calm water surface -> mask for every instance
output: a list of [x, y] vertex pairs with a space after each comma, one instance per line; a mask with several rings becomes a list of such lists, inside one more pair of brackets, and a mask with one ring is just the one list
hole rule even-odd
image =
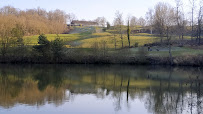
[[73, 65], [34, 65], [30, 66], [24, 65], [0, 65], [0, 114], [57, 114], [112, 114], [151, 114], [203, 114], [203, 69], [198, 67], [194, 68], [188, 67], [176, 67], [174, 68], [158, 66], [117, 66]]

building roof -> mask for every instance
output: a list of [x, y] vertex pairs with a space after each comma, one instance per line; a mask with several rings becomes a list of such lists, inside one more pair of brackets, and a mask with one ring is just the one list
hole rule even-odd
[[93, 21], [82, 21], [74, 20], [70, 23], [72, 24], [76, 24], [89, 25], [98, 25], [98, 23]]

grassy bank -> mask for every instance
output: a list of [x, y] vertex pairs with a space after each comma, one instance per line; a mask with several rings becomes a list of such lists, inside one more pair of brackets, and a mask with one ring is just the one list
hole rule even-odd
[[[5, 56], [0, 55], [0, 63], [12, 63], [16, 64], [20, 63], [37, 64], [130, 64], [159, 65], [170, 65], [170, 60], [167, 51], [147, 51], [147, 48], [136, 48], [116, 49], [118, 50], [111, 49], [105, 50], [101, 49], [85, 48], [63, 48], [63, 53], [56, 58], [52, 53], [48, 53], [47, 55], [43, 55], [36, 53], [36, 51], [31, 47], [23, 47], [19, 48], [15, 49], [13, 48], [9, 49]], [[172, 52], [174, 56], [173, 57], [173, 65], [178, 65], [183, 66], [181, 65], [194, 66], [203, 66], [203, 55], [203, 51], [200, 50], [195, 52], [193, 49], [190, 49], [191, 53], [189, 55], [187, 49], [187, 48], [180, 50], [176, 50], [176, 48], [174, 48]]]
[[[143, 33], [132, 34], [130, 38], [131, 42], [131, 48], [128, 47], [128, 41], [127, 36], [123, 33], [123, 40], [124, 46], [122, 49], [121, 46], [122, 42], [119, 34], [113, 34], [112, 31], [102, 32], [95, 32], [96, 29], [88, 28], [87, 30], [82, 28], [78, 28], [71, 34], [46, 34], [43, 43], [39, 43], [39, 35], [31, 36], [27, 36], [23, 37], [24, 45], [9, 45], [5, 47], [3, 45], [1, 46], [0, 61], [2, 63], [26, 63], [49, 64], [104, 64], [138, 64], [161, 65], [170, 65], [169, 54], [169, 49], [167, 45], [154, 46], [150, 47], [150, 51], [149, 52], [148, 47], [144, 47], [145, 44], [150, 44], [160, 42], [160, 38], [156, 36], [151, 34]], [[171, 51], [172, 55], [173, 65], [181, 65], [202, 66], [203, 59], [202, 58], [203, 53], [202, 46], [196, 46], [194, 47], [186, 45], [182, 47], [178, 47], [177, 45], [173, 45]], [[173, 41], [178, 40], [174, 36]], [[185, 37], [186, 41], [189, 37]]]

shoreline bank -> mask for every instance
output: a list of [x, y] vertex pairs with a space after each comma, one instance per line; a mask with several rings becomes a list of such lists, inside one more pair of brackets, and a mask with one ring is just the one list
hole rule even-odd
[[55, 60], [54, 60], [50, 58], [36, 57], [38, 58], [28, 57], [23, 57], [19, 58], [11, 57], [0, 57], [0, 63], [3, 64], [120, 64], [139, 65], [158, 65], [177, 66], [203, 66], [203, 56], [201, 55], [185, 55], [187, 56], [183, 56], [173, 57], [173, 61], [172, 65], [171, 65], [169, 57], [153, 57], [149, 56], [139, 57], [140, 56], [133, 57], [121, 56], [123, 57], [113, 56], [89, 56], [71, 57], [65, 57]]

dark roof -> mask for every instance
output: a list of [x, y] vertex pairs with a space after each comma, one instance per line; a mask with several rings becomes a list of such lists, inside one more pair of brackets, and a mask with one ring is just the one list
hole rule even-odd
[[93, 21], [82, 21], [74, 20], [70, 23], [72, 24], [76, 24], [89, 25], [98, 25], [98, 23]]

